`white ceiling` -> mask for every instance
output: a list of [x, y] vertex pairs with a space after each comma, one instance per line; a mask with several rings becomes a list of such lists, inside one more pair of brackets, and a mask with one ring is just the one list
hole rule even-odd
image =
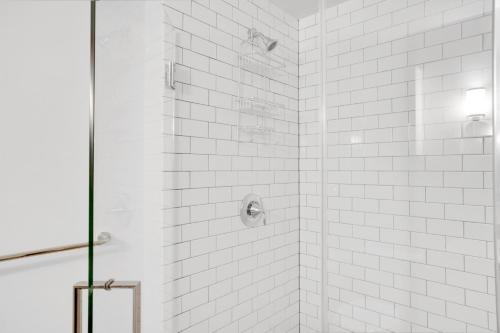
[[[318, 11], [318, 4], [319, 0], [269, 0], [274, 4], [292, 15], [297, 18], [302, 18], [315, 13]], [[327, 0], [327, 8], [338, 4], [347, 0]]]

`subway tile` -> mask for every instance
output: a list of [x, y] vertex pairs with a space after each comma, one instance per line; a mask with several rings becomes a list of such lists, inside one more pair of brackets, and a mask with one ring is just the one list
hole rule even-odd
[[483, 310], [480, 310], [472, 308], [471, 307], [453, 303], [447, 303], [447, 315], [451, 318], [463, 321], [477, 325], [483, 327], [488, 327], [488, 321], [487, 312]]
[[411, 294], [411, 306], [421, 310], [423, 310], [434, 314], [445, 315], [445, 308], [446, 304], [445, 301], [439, 299], [426, 296], [417, 294]]
[[463, 288], [477, 291], [482, 292], [487, 292], [487, 280], [485, 276], [455, 270], [447, 269], [446, 272], [446, 280], [448, 284], [456, 286]]
[[443, 331], [460, 332], [466, 330], [466, 325], [463, 321], [459, 321], [445, 317], [437, 315], [430, 313], [428, 319], [428, 327], [439, 331]]
[[484, 207], [480, 206], [459, 205], [451, 204], [447, 204], [445, 208], [445, 215], [447, 219], [454, 220], [458, 220], [474, 222], [485, 222], [485, 211]]
[[432, 297], [443, 300], [461, 304], [465, 304], [465, 290], [457, 287], [455, 287], [445, 284], [428, 281], [427, 284], [427, 294]]
[[448, 58], [474, 53], [482, 51], [482, 40], [483, 40], [482, 36], [476, 36], [447, 43], [443, 45], [443, 57]]
[[[463, 84], [473, 75], [491, 70], [491, 50], [486, 46], [492, 22], [474, 2], [453, 0], [355, 0], [329, 9], [327, 26], [328, 52], [328, 181], [331, 227], [329, 237], [329, 287], [332, 321], [330, 327], [354, 331], [419, 331], [430, 330], [463, 332], [489, 326], [488, 312], [494, 311], [488, 281], [494, 275], [491, 254], [491, 204], [491, 155], [483, 138], [464, 138], [461, 124], [453, 124], [448, 120], [458, 118], [450, 101], [460, 101]], [[217, 298], [209, 304], [204, 291], [178, 305], [189, 314], [182, 329], [220, 332], [259, 331], [294, 331], [288, 318], [300, 318], [301, 330], [317, 332], [320, 294], [319, 225], [320, 189], [318, 124], [316, 116], [319, 55], [317, 51], [318, 15], [314, 15], [295, 23], [265, 0], [245, 1], [204, 0], [183, 8], [170, 9], [183, 16], [177, 22], [183, 25], [181, 58], [185, 71], [178, 95], [187, 106], [178, 110], [180, 138], [168, 157], [180, 161], [167, 164], [168, 177], [185, 177], [165, 184], [183, 184], [176, 193], [166, 192], [167, 202], [189, 210], [167, 213], [168, 219], [179, 221], [178, 237], [187, 240], [176, 256], [169, 245], [166, 257], [179, 262], [178, 278], [190, 276], [192, 292], [209, 289], [208, 296]], [[237, 26], [252, 24], [279, 38], [286, 50], [300, 52], [292, 62], [301, 61], [294, 73], [268, 85], [271, 94], [291, 107], [286, 109], [286, 117], [272, 124], [289, 139], [287, 146], [238, 143], [235, 136], [238, 115], [232, 111], [238, 76], [237, 53], [246, 29]], [[237, 217], [240, 196], [252, 190], [272, 195], [264, 200], [272, 210], [270, 224], [263, 229], [244, 230]], [[250, 88], [259, 95], [266, 88], [255, 77]], [[424, 107], [424, 120], [435, 123], [418, 124], [416, 109]], [[417, 87], [424, 96], [421, 101], [415, 97]], [[284, 211], [297, 211], [300, 204], [301, 217]], [[206, 207], [210, 221], [201, 220]], [[289, 193], [298, 187], [300, 169], [300, 193]], [[283, 297], [286, 286], [293, 292]], [[249, 298], [257, 308], [249, 308]]]

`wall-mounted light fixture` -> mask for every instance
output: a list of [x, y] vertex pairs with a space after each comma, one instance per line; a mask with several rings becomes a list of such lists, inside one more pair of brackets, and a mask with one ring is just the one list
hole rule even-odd
[[479, 121], [485, 118], [487, 110], [488, 103], [486, 95], [486, 88], [474, 88], [466, 91], [465, 94], [465, 112], [468, 119], [472, 121]]

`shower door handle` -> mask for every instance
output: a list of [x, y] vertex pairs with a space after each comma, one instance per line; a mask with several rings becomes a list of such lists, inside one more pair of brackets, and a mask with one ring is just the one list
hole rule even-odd
[[[111, 279], [107, 281], [95, 281], [93, 284], [93, 291], [100, 289], [107, 291], [111, 291], [115, 289], [130, 289], [132, 292], [132, 333], [141, 333], [141, 285], [140, 281], [115, 281]], [[90, 289], [87, 282], [78, 282], [73, 287], [73, 333], [83, 333], [82, 328], [82, 291]]]
[[175, 72], [175, 62], [173, 61], [168, 61], [166, 65], [167, 66], [166, 73], [166, 79], [168, 87], [172, 90], [174, 90], [176, 89], [175, 84], [175, 80], [174, 76]]

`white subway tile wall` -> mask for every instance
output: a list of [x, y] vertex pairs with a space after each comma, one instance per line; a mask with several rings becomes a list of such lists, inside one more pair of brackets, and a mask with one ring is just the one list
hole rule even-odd
[[[298, 131], [298, 20], [286, 14], [267, 0], [164, 0], [165, 29], [175, 29], [177, 41], [166, 40], [166, 48], [176, 48], [176, 92], [165, 91], [164, 234], [164, 332], [255, 332], [299, 332], [299, 222]], [[285, 60], [287, 74], [267, 81], [270, 92], [255, 75], [245, 88], [254, 96], [265, 96], [286, 106], [284, 112], [270, 123], [283, 140], [275, 144], [239, 142], [237, 135], [238, 112], [233, 106], [238, 93], [239, 72], [238, 57], [241, 42], [247, 38], [247, 29], [253, 27], [279, 41], [276, 54]], [[245, 195], [252, 192], [262, 196], [267, 209], [268, 225], [253, 228], [244, 227], [239, 217], [239, 205]]]
[[[470, 122], [463, 106], [465, 90], [482, 86], [491, 97], [492, 45], [492, 0], [351, 0], [326, 10], [327, 56], [326, 62], [328, 137], [328, 291], [328, 320], [330, 332], [496, 332], [494, 276], [491, 109], [482, 122]], [[320, 84], [319, 16], [314, 14], [299, 21], [299, 35], [300, 229], [300, 332], [320, 332], [320, 295], [321, 291], [319, 133], [318, 115]]]
[[[495, 332], [493, 241], [491, 114], [481, 123], [470, 123], [462, 106], [465, 89], [483, 87], [491, 94], [491, 0], [350, 0], [327, 10], [327, 41], [328, 189], [328, 319], [330, 332], [394, 331], [399, 332]], [[164, 0], [166, 27], [176, 28], [177, 88], [174, 108], [166, 92], [164, 226], [165, 330], [171, 332], [292, 332], [319, 332], [321, 299], [319, 131], [319, 19], [317, 14], [297, 21], [265, 0], [203, 0], [198, 1]], [[283, 139], [278, 143], [244, 143], [237, 140], [238, 114], [232, 104], [238, 93], [239, 72], [237, 54], [250, 26], [279, 40], [280, 55], [287, 61], [287, 76], [270, 79], [265, 86], [256, 76], [244, 87], [257, 96], [267, 96], [286, 105], [286, 111], [271, 123]], [[262, 195], [269, 211], [269, 225], [250, 229], [243, 227], [238, 218], [239, 201], [250, 191]]]

